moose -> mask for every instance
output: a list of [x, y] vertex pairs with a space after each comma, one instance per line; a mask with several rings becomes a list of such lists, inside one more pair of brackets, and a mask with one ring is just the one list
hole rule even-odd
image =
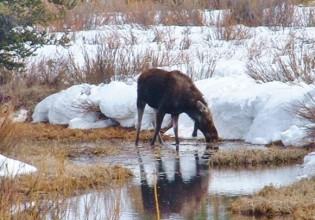
[[193, 136], [196, 136], [198, 128], [203, 134], [207, 142], [218, 139], [218, 133], [216, 127], [214, 126], [212, 114], [208, 107], [206, 102], [203, 97], [202, 93], [196, 87], [190, 77], [177, 70], [172, 71], [168, 71], [160, 69], [149, 69], [140, 74], [138, 79], [137, 94], [137, 107], [138, 119], [136, 129], [136, 137], [135, 144], [137, 147], [139, 140], [139, 136], [144, 109], [147, 104], [155, 110], [154, 129], [154, 134], [149, 145], [153, 146], [158, 136], [160, 143], [163, 143], [160, 133], [161, 125], [165, 114], [171, 114], [171, 117], [175, 136], [176, 146], [179, 146], [178, 129], [178, 122], [179, 114], [185, 113], [194, 120], [195, 124], [193, 134]]

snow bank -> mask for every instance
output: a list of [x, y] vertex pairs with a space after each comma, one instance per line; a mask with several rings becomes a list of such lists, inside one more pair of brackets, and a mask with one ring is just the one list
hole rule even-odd
[[0, 176], [14, 177], [15, 176], [21, 174], [28, 174], [36, 171], [38, 170], [34, 167], [28, 164], [12, 159], [6, 157], [0, 154]]
[[127, 127], [131, 127], [135, 125], [136, 103], [136, 84], [128, 85], [122, 82], [114, 82], [102, 87], [100, 91], [100, 95], [101, 97], [99, 106], [102, 113], [108, 117], [114, 119], [119, 122], [121, 126]]
[[302, 178], [314, 178], [315, 176], [315, 152], [312, 152], [310, 153], [306, 156], [304, 158], [304, 162], [302, 166], [303, 168], [303, 173]]
[[[273, 82], [262, 84], [257, 84], [250, 79], [232, 76], [234, 77], [212, 78], [196, 82], [197, 87], [203, 92], [213, 114], [215, 123], [220, 137], [224, 139], [240, 139], [253, 144], [267, 144], [276, 141], [281, 141], [286, 145], [300, 145], [305, 144], [305, 133], [303, 129], [304, 121], [297, 116], [293, 109], [300, 101], [304, 99], [305, 95], [313, 89], [312, 86], [290, 85], [279, 82]], [[192, 127], [192, 122], [185, 116], [180, 118], [179, 135], [188, 139], [191, 135]], [[171, 130], [166, 133], [172, 135]]]
[[[205, 97], [213, 114], [215, 123], [220, 137], [224, 139], [240, 139], [253, 144], [267, 144], [276, 141], [281, 141], [286, 145], [300, 145], [305, 144], [305, 133], [302, 127], [306, 122], [299, 118], [293, 110], [294, 106], [304, 99], [307, 93], [315, 91], [311, 86], [303, 85], [290, 85], [279, 82], [274, 82], [259, 84], [248, 78], [234, 75], [235, 76], [216, 77], [198, 81], [196, 82], [196, 86], [201, 90]], [[136, 82], [130, 85], [123, 82], [110, 82], [112, 83], [95, 86], [85, 84], [81, 85], [76, 85], [58, 93], [50, 96], [45, 99], [36, 106], [33, 116], [34, 122], [48, 121], [55, 124], [69, 124], [70, 128], [80, 128], [85, 129], [111, 126], [116, 122], [125, 127], [130, 127], [134, 126], [137, 118], [136, 109]], [[73, 104], [85, 101], [98, 105], [102, 113], [113, 120], [99, 121], [97, 115], [92, 112], [82, 112]], [[184, 138], [191, 138], [191, 134], [193, 129], [193, 122], [187, 115], [181, 114], [179, 121], [179, 135]], [[147, 129], [152, 128], [152, 121], [154, 113], [151, 108], [146, 107], [142, 128]], [[173, 135], [172, 128], [166, 134]], [[201, 132], [199, 132], [199, 137], [202, 137]], [[170, 120], [168, 116], [166, 121]]]

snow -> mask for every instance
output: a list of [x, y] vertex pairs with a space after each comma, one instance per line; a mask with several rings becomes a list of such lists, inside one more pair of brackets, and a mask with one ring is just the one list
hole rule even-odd
[[20, 109], [12, 115], [12, 121], [15, 122], [23, 122], [27, 120], [27, 118], [28, 110], [21, 108], [23, 109]]
[[24, 163], [23, 162], [8, 158], [0, 154], [0, 176], [13, 177], [17, 176], [15, 175], [25, 174], [29, 174], [33, 172], [36, 172], [37, 170], [36, 168], [28, 164]]
[[128, 85], [122, 82], [118, 82], [114, 81], [114, 82], [104, 86], [100, 89], [100, 97], [104, 97], [100, 101], [99, 107], [102, 113], [108, 117], [114, 119], [119, 122], [121, 126], [126, 127], [130, 127], [134, 126], [134, 120], [136, 112], [135, 105], [136, 107], [136, 85]]
[[303, 170], [301, 178], [315, 178], [315, 152], [312, 152], [305, 156], [303, 165], [302, 166]]

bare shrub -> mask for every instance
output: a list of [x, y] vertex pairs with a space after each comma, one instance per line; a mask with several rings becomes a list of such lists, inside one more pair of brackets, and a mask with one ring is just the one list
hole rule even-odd
[[171, 62], [169, 57], [170, 55], [162, 57], [153, 53], [154, 52], [149, 50], [141, 51], [134, 51], [124, 47], [125, 46], [120, 46], [113, 48], [108, 44], [103, 42], [98, 45], [98, 48], [96, 54], [90, 54], [87, 50], [83, 48], [84, 64], [79, 65], [72, 54], [69, 55], [66, 68], [67, 68], [67, 75], [65, 78], [66, 82], [71, 85], [75, 84], [86, 83], [95, 84], [104, 83], [108, 83], [114, 80], [122, 81], [128, 78], [131, 78], [139, 73], [149, 65], [159, 65], [167, 61]]
[[81, 83], [88, 83], [92, 84], [107, 83], [111, 82], [113, 80], [122, 80], [126, 78], [131, 77], [135, 73], [131, 64], [134, 64], [133, 59], [133, 53], [129, 53], [126, 49], [120, 48], [115, 49], [111, 49], [109, 45], [105, 43], [102, 43], [97, 46], [98, 47], [97, 51], [95, 55], [88, 53], [87, 49], [83, 47], [83, 51], [84, 63], [81, 65], [79, 65], [72, 54], [69, 55], [67, 69], [68, 67], [66, 81], [71, 85]]
[[263, 1], [259, 1], [255, 0], [254, 1], [244, 0], [240, 0], [238, 1], [230, 1], [229, 6], [231, 19], [232, 19], [238, 24], [243, 24], [247, 26], [257, 26], [262, 24], [263, 23], [261, 19], [263, 18], [263, 10], [264, 8], [262, 4]]
[[159, 6], [150, 1], [141, 1], [143, 2], [132, 4], [128, 4], [125, 9], [124, 11], [125, 17], [124, 21], [125, 23], [138, 24], [145, 26], [152, 25], [156, 24], [156, 10], [157, 10]]
[[44, 85], [50, 87], [54, 87], [59, 89], [63, 87], [64, 85], [64, 80], [66, 73], [65, 65], [66, 66], [67, 65], [66, 60], [62, 59], [63, 58], [51, 59], [46, 59], [45, 56], [42, 60], [36, 63], [32, 63], [29, 69], [27, 74], [25, 74], [25, 81], [27, 86], [30, 87], [37, 85]]
[[289, 27], [294, 25], [294, 20], [295, 6], [289, 1], [283, 1], [279, 3], [277, 3], [273, 6], [269, 7], [268, 9], [264, 10], [265, 14], [264, 15], [264, 20], [262, 24], [266, 26], [274, 26]]
[[239, 1], [232, 1], [230, 8], [232, 13], [232, 17], [239, 23], [249, 26], [279, 26], [283, 27], [292, 26], [294, 16], [294, 1], [289, 0], [274, 0], [270, 1], [256, 0], [252, 1], [246, 0]]
[[180, 55], [174, 64], [178, 66], [177, 68], [182, 70], [189, 76], [194, 80], [198, 80], [210, 78], [213, 76], [217, 62], [219, 56], [217, 54], [215, 55], [206, 51], [200, 51], [198, 50], [194, 53], [196, 53], [195, 57], [197, 58], [199, 62], [196, 61], [196, 59], [192, 59], [192, 57], [190, 53], [186, 51], [181, 51]]
[[16, 74], [15, 75], [14, 70], [10, 71], [3, 68], [1, 68], [0, 71], [0, 85], [4, 85], [12, 81], [14, 77]]
[[188, 27], [186, 30], [185, 28], [183, 35], [184, 33], [184, 36], [180, 43], [180, 50], [185, 50], [189, 49], [192, 43], [192, 42], [189, 36], [190, 32], [190, 30]]
[[104, 115], [101, 111], [99, 106], [92, 102], [93, 101], [88, 100], [84, 99], [86, 100], [82, 100], [74, 102], [71, 103], [71, 106], [76, 112], [81, 113], [87, 113], [91, 114], [91, 113], [95, 114], [98, 118], [99, 119], [108, 119], [108, 117]]
[[315, 10], [313, 7], [311, 10], [310, 8], [310, 13], [308, 15], [308, 19], [307, 20], [309, 21], [307, 25], [311, 27], [314, 27], [315, 25]]
[[255, 80], [256, 82], [261, 83], [269, 82], [274, 81], [282, 81], [280, 76], [279, 76], [277, 71], [275, 71], [272, 65], [261, 62], [257, 59], [254, 59], [252, 60], [246, 64], [246, 74]]
[[[53, 22], [50, 26], [53, 30], [58, 31], [70, 30], [74, 31], [95, 29], [98, 26], [113, 23], [119, 23], [118, 19], [116, 14], [109, 13], [111, 8], [114, 10], [114, 7], [111, 7], [103, 1], [84, 1], [80, 2], [78, 1], [76, 6], [71, 10], [64, 14], [64, 17], [58, 21]], [[107, 11], [108, 13], [103, 13]], [[111, 4], [114, 5], [116, 4]]]
[[297, 16], [295, 20], [297, 21], [295, 22], [297, 26], [312, 27], [314, 27], [315, 25], [315, 8], [313, 7], [309, 7], [311, 8], [300, 8], [301, 11], [300, 12]]
[[299, 116], [303, 119], [309, 123], [305, 126], [305, 129], [308, 135], [308, 137], [315, 138], [315, 99], [309, 92], [306, 96], [305, 94], [304, 100], [299, 103], [293, 107], [293, 111]]
[[254, 39], [250, 45], [249, 45], [247, 50], [248, 54], [248, 59], [251, 60], [258, 59], [262, 54], [264, 49], [267, 42], [268, 41], [264, 40]]
[[195, 70], [197, 72], [199, 72], [198, 80], [201, 79], [211, 78], [213, 75], [216, 67], [217, 61], [218, 60], [220, 56], [207, 53], [206, 54], [199, 52], [197, 52], [197, 56], [201, 64], [200, 67], [199, 71]]
[[204, 1], [181, 1], [177, 2], [172, 0], [156, 1], [139, 1], [112, 0], [108, 1], [88, 1], [78, 2], [76, 7], [65, 14], [63, 18], [51, 25], [51, 29], [58, 31], [71, 30], [75, 31], [82, 30], [87, 30], [94, 29], [98, 26], [108, 24], [138, 24], [144, 26], [160, 24], [169, 25], [204, 25], [204, 20], [203, 15], [199, 9], [203, 9], [209, 4]]
[[25, 109], [28, 110], [28, 120], [29, 120], [33, 110], [38, 103], [46, 97], [58, 91], [63, 87], [50, 86], [42, 84], [38, 84], [36, 74], [34, 74], [34, 83], [28, 84], [29, 79], [28, 72], [22, 72], [17, 74], [12, 72], [13, 79], [5, 84], [0, 86], [0, 108], [4, 106], [4, 105], [8, 105], [12, 106], [12, 110], [17, 111], [21, 109]]
[[154, 43], [155, 41], [158, 45], [160, 50], [164, 49], [163, 47], [165, 47], [165, 49], [171, 51], [172, 50], [173, 50], [176, 45], [177, 38], [176, 37], [173, 33], [171, 28], [163, 29], [157, 27], [153, 29], [154, 31], [155, 36], [153, 40]]
[[153, 42], [156, 42], [158, 44], [163, 43], [163, 40], [164, 32], [160, 29], [156, 27], [154, 27], [153, 31], [155, 36], [153, 40]]
[[[165, 52], [148, 49], [136, 51], [131, 49], [118, 41], [117, 40], [117, 35], [115, 35], [116, 41], [111, 38], [104, 40], [100, 40], [97, 42], [97, 48], [96, 53], [92, 53], [87, 47], [82, 48], [82, 52], [83, 62], [78, 63], [76, 58], [73, 54], [69, 53], [67, 57], [59, 58], [55, 60], [42, 61], [32, 66], [31, 73], [28, 77], [29, 86], [42, 85], [52, 86], [54, 88], [61, 88], [76, 84], [87, 83], [91, 84], [108, 83], [114, 80], [123, 81], [133, 77], [145, 69], [152, 67], [173, 66], [181, 63], [181, 57], [176, 53]], [[130, 36], [120, 37], [124, 41], [128, 41]], [[174, 43], [172, 38], [168, 44]], [[163, 38], [162, 41], [167, 40]], [[49, 65], [44, 65], [48, 63]]]
[[[243, 0], [235, 1], [225, 0], [218, 3], [216, 7], [224, 10], [220, 20], [217, 19], [216, 26], [220, 26], [225, 28], [238, 24], [242, 24], [246, 26], [252, 27], [261, 26], [267, 26], [272, 28], [285, 27], [289, 27], [297, 25], [300, 22], [301, 18], [296, 16], [296, 0], [273, 0], [269, 1], [259, 0]], [[229, 32], [228, 28], [225, 32]]]
[[158, 15], [158, 19], [157, 23], [170, 26], [170, 25], [187, 26], [201, 26], [205, 24], [204, 21], [201, 11], [197, 10], [192, 10], [175, 7], [173, 8], [172, 8], [160, 11]]
[[249, 76], [257, 81], [257, 82], [262, 83], [274, 81], [289, 82], [304, 82], [308, 84], [314, 83], [315, 66], [314, 55], [305, 54], [301, 60], [292, 54], [288, 55], [289, 60], [287, 61], [283, 58], [278, 55], [275, 59], [275, 65], [264, 63], [255, 59], [246, 65], [246, 72]]
[[143, 66], [142, 70], [148, 68], [154, 68], [166, 66], [172, 66], [177, 65], [181, 63], [182, 59], [181, 55], [175, 54], [165, 51], [160, 51], [156, 52], [149, 49], [149, 50], [144, 51], [143, 55], [142, 55], [144, 62], [145, 65]]
[[304, 82], [308, 84], [314, 83], [315, 79], [315, 53], [312, 48], [313, 42], [309, 45], [305, 44], [306, 39], [299, 39], [299, 42], [296, 38], [291, 36], [283, 49], [279, 48], [280, 53], [274, 55], [274, 64], [266, 63], [262, 62], [255, 58], [246, 65], [246, 73], [252, 78], [261, 83], [273, 81], [292, 82]]
[[222, 11], [218, 16], [221, 17], [216, 19], [215, 29], [216, 31], [215, 32], [217, 39], [229, 41], [234, 40], [238, 41], [251, 38], [253, 36], [252, 35], [249, 28], [242, 25], [237, 25], [236, 21], [235, 21], [230, 12], [226, 11]]
[[53, 23], [50, 28], [57, 31], [72, 30], [85, 30], [94, 29], [98, 26], [108, 24], [138, 24], [144, 26], [161, 24], [166, 25], [171, 25], [188, 26], [193, 25], [198, 26], [205, 25], [204, 10], [218, 9], [229, 10], [232, 18], [236, 24], [242, 24], [248, 26], [258, 26], [263, 25], [272, 27], [277, 26], [283, 27], [291, 26], [300, 19], [293, 16], [294, 12], [294, 5], [302, 3], [307, 5], [307, 2], [298, 0], [271, 0], [267, 1], [261, 0], [240, 0], [236, 1], [228, 0], [202, 0], [194, 1], [182, 0], [178, 1], [170, 0], [157, 1], [147, 0], [146, 1], [140, 0], [108, 0], [106, 1], [86, 1], [78, 2], [76, 7], [64, 15], [63, 19]]

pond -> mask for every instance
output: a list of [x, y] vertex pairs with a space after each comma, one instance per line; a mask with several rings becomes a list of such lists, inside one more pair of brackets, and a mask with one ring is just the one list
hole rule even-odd
[[[211, 158], [207, 152], [205, 144], [185, 142], [179, 146], [179, 151], [175, 151], [175, 146], [168, 144], [162, 147], [152, 148], [148, 146], [144, 146], [137, 148], [132, 145], [127, 145], [124, 153], [118, 156], [106, 157], [85, 157], [77, 158], [73, 161], [80, 163], [89, 163], [100, 162], [123, 165], [133, 171], [135, 177], [128, 184], [117, 184], [103, 191], [95, 191], [71, 198], [67, 203], [68, 207], [61, 218], [66, 219], [183, 219], [247, 219], [243, 217], [232, 215], [226, 211], [227, 200], [242, 195], [249, 195], [268, 185], [283, 186], [296, 182], [301, 172], [300, 166], [296, 165], [287, 166], [245, 167], [236, 169], [228, 168], [214, 168], [208, 165]], [[220, 144], [220, 150], [231, 150], [241, 146], [245, 148], [264, 148], [264, 146], [252, 145], [236, 142], [225, 142]], [[248, 219], [256, 219], [252, 217]]]

